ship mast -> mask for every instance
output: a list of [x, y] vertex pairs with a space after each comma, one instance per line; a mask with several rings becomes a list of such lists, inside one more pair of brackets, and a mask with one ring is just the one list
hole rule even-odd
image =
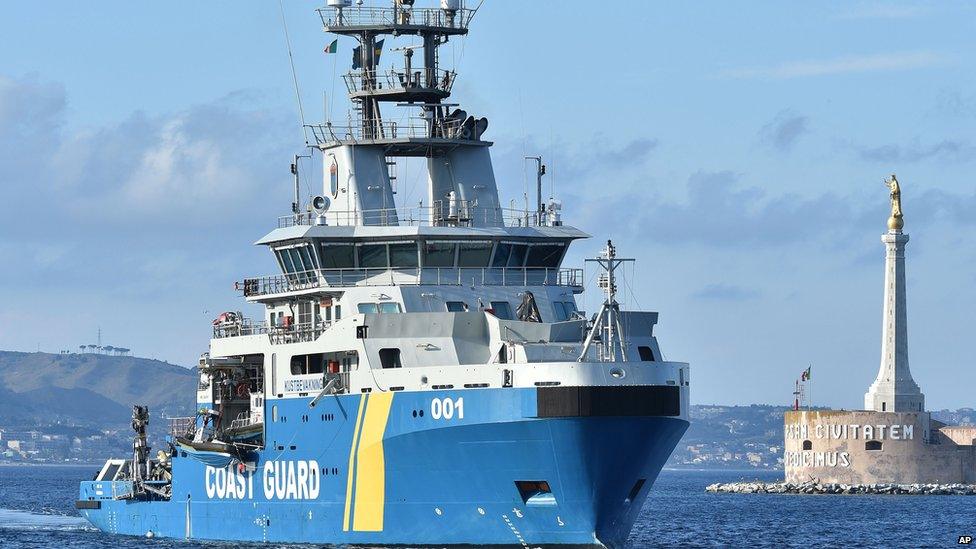
[[609, 239], [606, 246], [599, 257], [584, 260], [588, 262], [596, 262], [604, 271], [599, 278], [599, 285], [604, 291], [606, 298], [585, 341], [578, 361], [583, 362], [595, 338], [599, 335], [602, 342], [599, 359], [604, 362], [626, 362], [627, 358], [622, 328], [620, 322], [620, 312], [619, 305], [615, 298], [616, 292], [616, 269], [625, 262], [634, 262], [633, 258], [617, 258], [615, 248]]
[[[454, 120], [446, 108], [456, 106], [443, 103], [449, 97], [457, 73], [439, 67], [439, 47], [447, 43], [450, 37], [466, 35], [475, 10], [464, 9], [460, 0], [442, 0], [440, 8], [414, 8], [414, 0], [392, 0], [392, 7], [353, 7], [351, 0], [327, 0], [328, 7], [318, 10], [325, 32], [355, 38], [359, 44], [354, 51], [353, 68], [343, 76], [356, 114], [354, 124], [337, 132], [328, 123], [324, 126], [310, 126], [320, 146], [352, 139], [385, 145], [388, 156], [433, 156], [443, 149], [438, 143], [415, 141], [413, 145], [396, 143], [404, 138], [429, 139], [443, 138], [472, 140], [473, 126], [466, 135], [460, 130], [466, 120]], [[385, 34], [395, 37], [416, 36], [422, 40], [421, 44], [393, 49], [403, 55], [403, 66], [381, 71], [377, 68], [382, 57]], [[385, 102], [421, 109], [422, 128], [384, 122], [381, 105]], [[422, 50], [422, 67], [415, 67], [414, 52]], [[459, 143], [446, 143], [455, 146]]]

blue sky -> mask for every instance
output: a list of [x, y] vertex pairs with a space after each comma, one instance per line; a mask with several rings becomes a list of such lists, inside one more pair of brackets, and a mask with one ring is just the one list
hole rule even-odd
[[[667, 359], [691, 362], [695, 403], [787, 403], [798, 372], [813, 364], [813, 400], [819, 404], [856, 408], [878, 369], [886, 192], [880, 180], [894, 170], [902, 181], [908, 248], [910, 354], [912, 369], [932, 408], [970, 406], [976, 375], [969, 337], [976, 307], [976, 58], [976, 7], [968, 3], [817, 2], [594, 2], [486, 0], [470, 36], [443, 51], [461, 74], [454, 96], [470, 112], [489, 116], [496, 172], [505, 202], [521, 198], [524, 187], [523, 153], [546, 155], [567, 220], [596, 237], [577, 246], [568, 262], [579, 262], [612, 236], [621, 253], [639, 258], [629, 281], [628, 304], [662, 312], [658, 333]], [[288, 162], [303, 146], [277, 1], [53, 3], [11, 3], [0, 22], [0, 246], [1, 272], [0, 348], [55, 351], [93, 342], [100, 326], [104, 343], [129, 347], [139, 354], [191, 365], [207, 345], [210, 320], [221, 310], [242, 308], [232, 281], [275, 270], [267, 250], [251, 246], [290, 206]], [[338, 55], [327, 56], [314, 2], [284, 2], [308, 121], [320, 121], [332, 96], [331, 117], [343, 119], [346, 105], [334, 77], [348, 67], [353, 43], [340, 38]], [[407, 166], [398, 197], [420, 199], [419, 170]], [[595, 293], [584, 300], [590, 311], [597, 305]]]

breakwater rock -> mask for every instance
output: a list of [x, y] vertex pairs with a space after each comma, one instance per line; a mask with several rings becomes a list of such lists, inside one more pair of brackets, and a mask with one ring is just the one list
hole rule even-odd
[[896, 495], [976, 495], [976, 485], [964, 484], [852, 484], [807, 482], [809, 483], [768, 483], [756, 481], [754, 482], [716, 483], [706, 486], [706, 491], [714, 493], [765, 494], [873, 494]]

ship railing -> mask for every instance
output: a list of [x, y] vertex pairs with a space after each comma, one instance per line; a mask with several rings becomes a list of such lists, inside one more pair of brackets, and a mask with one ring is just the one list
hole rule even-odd
[[250, 410], [244, 410], [235, 419], [231, 421], [230, 428], [233, 429], [238, 429], [259, 423], [256, 419], [258, 416], [251, 414]]
[[321, 321], [317, 322], [296, 323], [289, 325], [275, 326], [270, 328], [269, 333], [270, 340], [272, 344], [282, 344], [315, 341], [319, 337], [331, 326], [331, 322]]
[[183, 437], [192, 438], [193, 435], [196, 429], [196, 417], [192, 416], [187, 417], [169, 417], [169, 433], [172, 438]]
[[[578, 268], [512, 268], [395, 267], [383, 268], [320, 269], [282, 275], [275, 275], [246, 279], [243, 285], [245, 298], [314, 289], [336, 287], [419, 285], [452, 286], [472, 285], [493, 286], [517, 286], [522, 287], [546, 285], [579, 288], [583, 286], [583, 270]], [[265, 326], [265, 331], [274, 335], [279, 328]], [[215, 337], [229, 337], [234, 334], [218, 335], [215, 329]]]
[[305, 125], [319, 145], [341, 142], [350, 142], [440, 138], [445, 139], [471, 139], [470, 131], [463, 126], [463, 119], [445, 119], [429, 123], [422, 119], [416, 119], [404, 121], [393, 121], [378, 119], [371, 119], [344, 125], [331, 123], [312, 125]]
[[422, 8], [408, 9], [347, 7], [340, 11], [330, 8], [321, 8], [316, 10], [320, 17], [324, 26], [328, 28], [349, 27], [362, 27], [421, 26], [466, 30], [475, 10], [463, 8], [449, 11], [437, 8]]
[[403, 68], [393, 68], [385, 71], [369, 70], [364, 70], [349, 72], [343, 76], [348, 92], [352, 94], [367, 91], [391, 90], [395, 91], [404, 90], [425, 91], [434, 90], [450, 94], [457, 72], [436, 68], [422, 68], [411, 68], [410, 72]]
[[330, 210], [322, 216], [308, 212], [277, 217], [277, 228], [285, 228], [295, 226], [310, 226], [320, 224], [332, 226], [421, 226], [454, 227], [489, 226], [502, 225], [506, 227], [527, 227], [550, 226], [547, 216], [541, 216], [541, 224], [538, 212], [511, 208], [490, 208], [477, 206], [476, 201], [458, 200], [434, 201], [434, 206], [420, 206], [409, 208], [390, 208], [346, 211]]
[[[218, 339], [254, 335], [268, 335], [271, 342], [275, 344], [314, 341], [332, 324], [328, 321], [282, 324], [269, 324], [266, 320], [256, 321], [246, 317], [241, 317], [239, 327], [219, 326], [214, 327], [213, 338]], [[288, 281], [274, 280], [269, 280], [276, 277], [265, 277], [261, 279], [247, 279], [251, 283], [245, 296], [258, 295], [265, 295], [310, 288], [317, 288], [320, 284], [301, 283], [288, 286]], [[226, 395], [218, 394], [218, 398], [231, 398], [230, 394]], [[300, 273], [305, 275], [310, 273]]]
[[[233, 321], [220, 323], [213, 326], [213, 338], [219, 338], [232, 337], [267, 334], [270, 328], [265, 321], [255, 321], [247, 317], [239, 316]], [[248, 290], [245, 289], [245, 296]]]

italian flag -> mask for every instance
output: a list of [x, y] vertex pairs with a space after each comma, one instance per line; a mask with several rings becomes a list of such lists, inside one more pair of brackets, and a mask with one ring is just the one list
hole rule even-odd
[[801, 373], [801, 381], [806, 381], [811, 379], [811, 367], [809, 367]]
[[324, 48], [324, 53], [328, 54], [332, 54], [337, 52], [337, 44], [338, 40], [336, 39]]

